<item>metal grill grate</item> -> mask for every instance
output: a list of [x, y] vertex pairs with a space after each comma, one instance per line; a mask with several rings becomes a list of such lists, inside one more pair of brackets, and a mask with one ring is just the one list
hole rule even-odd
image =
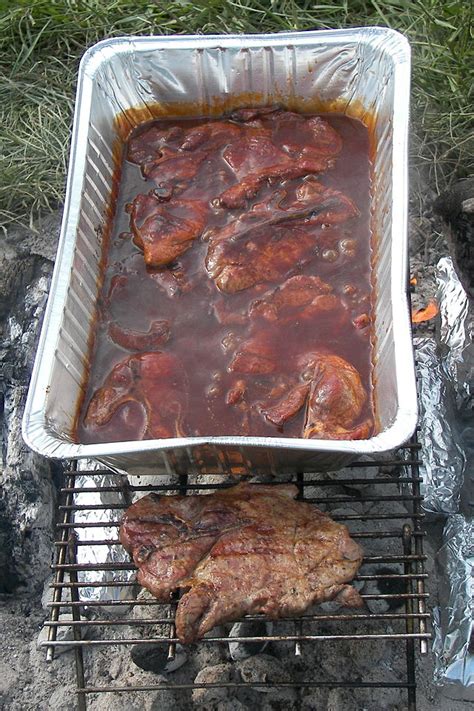
[[[419, 445], [413, 440], [391, 460], [357, 462], [344, 470], [332, 474], [294, 475], [291, 480], [298, 486], [300, 499], [314, 503], [348, 526], [352, 536], [362, 544], [366, 556], [356, 579], [363, 586], [362, 597], [370, 608], [358, 612], [317, 610], [298, 619], [274, 622], [272, 635], [239, 638], [241, 642], [272, 641], [275, 645], [292, 643], [295, 656], [304, 656], [310, 645], [360, 641], [357, 653], [365, 655], [364, 641], [387, 641], [399, 647], [406, 657], [406, 674], [403, 680], [364, 681], [360, 679], [323, 679], [316, 673], [314, 678], [295, 678], [292, 682], [270, 683], [271, 687], [318, 688], [406, 688], [408, 709], [415, 710], [415, 651], [426, 653], [428, 639], [426, 602], [422, 520], [418, 453]], [[224, 475], [208, 477], [204, 484], [200, 475], [180, 476], [176, 483], [161, 485], [140, 483], [133, 487], [125, 477], [102, 470], [79, 472], [71, 469], [60, 493], [57, 551], [53, 568], [55, 572], [50, 618], [48, 622], [47, 660], [52, 661], [55, 648], [74, 645], [77, 677], [78, 709], [85, 709], [88, 696], [95, 693], [208, 688], [260, 687], [266, 684], [252, 681], [200, 684], [175, 682], [171, 674], [166, 683], [124, 686], [100, 685], [90, 672], [87, 655], [93, 655], [97, 647], [113, 645], [139, 645], [153, 643], [166, 646], [169, 659], [173, 659], [176, 651], [174, 620], [176, 602], [169, 604], [163, 616], [163, 604], [153, 599], [136, 599], [138, 588], [133, 579], [134, 565], [129, 562], [80, 563], [83, 545], [100, 560], [100, 549], [107, 546], [112, 558], [122, 553], [117, 534], [121, 510], [126, 508], [134, 496], [148, 492], [194, 494], [206, 493], [233, 483]], [[227, 636], [213, 633], [199, 644], [224, 646], [229, 641]], [[155, 616], [137, 619], [131, 611], [155, 606], [162, 612]], [[72, 641], [57, 640], [57, 630], [67, 626], [72, 632]], [[83, 504], [80, 499], [87, 493], [99, 495], [101, 503]], [[82, 592], [95, 589], [101, 589], [101, 599], [83, 599]], [[78, 475], [87, 475], [96, 486], [77, 486]], [[104, 527], [111, 532], [109, 537], [96, 539], [93, 531]], [[384, 601], [389, 607], [382, 612], [373, 608], [376, 601]], [[349, 513], [343, 508], [355, 502], [360, 512]], [[96, 511], [94, 520], [84, 520], [84, 512]], [[156, 625], [166, 629], [166, 634], [156, 634]], [[59, 615], [69, 611], [70, 619], [62, 620]], [[105, 473], [109, 479], [107, 485], [102, 484]], [[116, 512], [115, 521], [110, 520], [111, 511]], [[110, 573], [104, 581], [104, 571]], [[246, 619], [261, 619], [258, 615]]]

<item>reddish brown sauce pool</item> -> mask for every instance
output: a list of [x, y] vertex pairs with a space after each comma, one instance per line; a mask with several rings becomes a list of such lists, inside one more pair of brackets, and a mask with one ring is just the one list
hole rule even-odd
[[[304, 232], [313, 234], [313, 248], [286, 272], [233, 293], [222, 292], [204, 266], [209, 246], [205, 233], [192, 241], [188, 249], [169, 265], [162, 268], [146, 267], [142, 251], [132, 240], [129, 211], [125, 208], [138, 196], [157, 188], [158, 179], [144, 178], [140, 166], [128, 160], [125, 149], [115, 217], [108, 253], [86, 391], [78, 419], [77, 440], [84, 443], [132, 440], [152, 437], [147, 429], [147, 410], [140, 397], [124, 398], [104, 423], [92, 420], [90, 401], [106, 383], [114, 366], [140, 353], [140, 349], [119, 345], [109, 336], [114, 324], [123, 330], [146, 333], [153, 322], [165, 320], [169, 323], [169, 340], [151, 349], [146, 338], [140, 342], [144, 350], [171, 354], [180, 365], [180, 382], [175, 387], [187, 390], [180, 404], [179, 426], [160, 436], [184, 436], [238, 435], [302, 437], [306, 407], [276, 426], [264, 414], [265, 408], [276, 404], [299, 380], [294, 366], [305, 353], [319, 352], [340, 356], [358, 371], [367, 396], [353, 425], [373, 420], [371, 380], [370, 307], [369, 150], [368, 130], [361, 122], [344, 116], [324, 114], [324, 119], [342, 138], [342, 147], [332, 167], [313, 177], [326, 188], [337, 189], [354, 202], [360, 214], [335, 225], [304, 225]], [[204, 201], [211, 205], [206, 218], [206, 229], [218, 230], [282, 189], [289, 194], [307, 179], [304, 175], [263, 181], [254, 197], [247, 197], [243, 208], [224, 208], [216, 204], [215, 196], [235, 183], [220, 149], [203, 161], [178, 198]], [[274, 322], [252, 321], [248, 316], [251, 303], [265, 298], [288, 279], [296, 275], [317, 276], [330, 287], [344, 311], [343, 319], [331, 312], [309, 318], [278, 319]], [[229, 372], [229, 367], [242, 345], [263, 333], [277, 365], [271, 373]], [[211, 122], [207, 119], [153, 122], [158, 128], [177, 127], [184, 130]], [[278, 241], [281, 224], [277, 221], [266, 229], [266, 239], [276, 237], [275, 250], [287, 243]], [[233, 399], [229, 394], [239, 381], [244, 381], [244, 394]], [[168, 387], [151, 398], [157, 406], [169, 396]], [[231, 314], [230, 323], [220, 323], [215, 314]], [[280, 135], [280, 142], [293, 140], [289, 129], [288, 136]], [[295, 220], [285, 230], [298, 229]], [[272, 119], [262, 116], [262, 126]], [[170, 388], [175, 384], [171, 375]], [[146, 384], [145, 391], [154, 385]]]

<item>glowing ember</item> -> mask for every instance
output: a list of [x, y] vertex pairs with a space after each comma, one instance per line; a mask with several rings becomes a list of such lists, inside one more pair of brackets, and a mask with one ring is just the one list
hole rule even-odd
[[437, 305], [434, 300], [430, 300], [426, 307], [418, 309], [412, 312], [412, 316], [411, 317], [412, 323], [419, 323], [427, 321], [432, 319], [438, 314], [439, 310]]

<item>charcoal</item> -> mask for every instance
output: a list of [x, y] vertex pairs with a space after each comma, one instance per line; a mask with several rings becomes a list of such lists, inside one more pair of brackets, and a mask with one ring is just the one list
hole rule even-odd
[[254, 621], [245, 621], [234, 624], [229, 634], [229, 641], [228, 645], [231, 658], [235, 661], [239, 661], [260, 653], [267, 647], [268, 641], [260, 642], [245, 642], [239, 641], [239, 637], [254, 637], [271, 635], [273, 631], [273, 626], [271, 622], [261, 621], [256, 620]]
[[180, 668], [187, 661], [187, 652], [178, 644], [176, 648], [175, 658], [171, 660], [168, 657], [168, 645], [162, 644], [147, 643], [143, 644], [137, 644], [132, 647], [130, 652], [133, 663], [144, 670], [159, 673], [170, 673]]

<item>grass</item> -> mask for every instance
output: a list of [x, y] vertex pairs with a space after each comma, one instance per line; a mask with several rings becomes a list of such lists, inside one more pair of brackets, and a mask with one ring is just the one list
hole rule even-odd
[[321, 3], [303, 0], [128, 0], [20, 0], [0, 0], [0, 223], [19, 222], [33, 224], [39, 212], [51, 209], [62, 202], [67, 162], [68, 145], [78, 62], [85, 48], [102, 38], [124, 34], [267, 32], [385, 24], [408, 35], [413, 51], [412, 128], [412, 167], [422, 170], [435, 189], [440, 190], [457, 178], [474, 172], [474, 115], [473, 110], [474, 58], [473, 6], [468, 0], [331, 0]]

